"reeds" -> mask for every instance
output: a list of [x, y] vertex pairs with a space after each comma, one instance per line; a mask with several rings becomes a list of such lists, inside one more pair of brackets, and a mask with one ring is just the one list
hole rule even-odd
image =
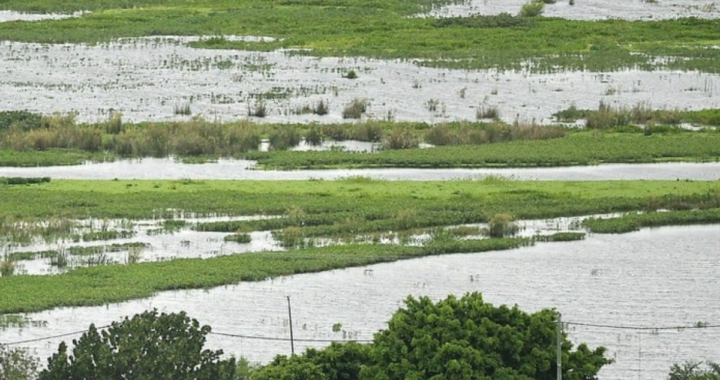
[[344, 119], [360, 119], [367, 110], [369, 104], [368, 100], [355, 98], [346, 105], [343, 110], [342, 115]]

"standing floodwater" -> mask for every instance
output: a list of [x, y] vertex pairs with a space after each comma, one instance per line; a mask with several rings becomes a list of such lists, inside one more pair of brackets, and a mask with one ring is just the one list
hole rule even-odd
[[[470, 291], [483, 292], [486, 301], [498, 304], [517, 304], [524, 310], [532, 312], [544, 308], [558, 308], [566, 322], [596, 324], [608, 327], [592, 327], [570, 324], [568, 330], [573, 341], [606, 346], [616, 362], [600, 372], [600, 379], [664, 379], [672, 364], [692, 360], [720, 361], [720, 329], [622, 330], [613, 327], [651, 327], [717, 325], [720, 317], [717, 301], [720, 297], [720, 262], [717, 256], [720, 245], [720, 226], [694, 226], [652, 229], [623, 235], [593, 235], [584, 241], [568, 243], [549, 243], [510, 251], [430, 257], [377, 265], [286, 277], [203, 290], [164, 292], [152, 298], [98, 307], [64, 308], [27, 315], [30, 319], [48, 322], [46, 327], [0, 330], [0, 341], [7, 342], [26, 340], [86, 329], [90, 323], [103, 324], [153, 307], [166, 312], [185, 310], [203, 323], [210, 324], [215, 332], [258, 337], [289, 337], [286, 296], [291, 295], [295, 338], [300, 339], [371, 339], [374, 332], [382, 328], [407, 295], [427, 295], [435, 300]], [[253, 361], [268, 362], [277, 354], [289, 354], [289, 342], [210, 335], [209, 346], [224, 349], [226, 353], [246, 357]], [[56, 350], [59, 338], [22, 344], [36, 350], [38, 355], [46, 357]], [[296, 349], [329, 344], [296, 342]], [[333, 325], [340, 323], [342, 328], [333, 332]]]

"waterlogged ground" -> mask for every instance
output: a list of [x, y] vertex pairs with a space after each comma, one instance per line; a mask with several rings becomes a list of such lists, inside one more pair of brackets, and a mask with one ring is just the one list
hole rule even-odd
[[100, 163], [89, 163], [82, 165], [21, 168], [15, 167], [0, 167], [0, 177], [50, 177], [56, 179], [162, 179], [171, 180], [190, 179], [199, 180], [206, 179], [249, 180], [307, 180], [312, 179], [333, 180], [350, 177], [361, 176], [383, 180], [416, 181], [437, 181], [467, 179], [481, 179], [490, 176], [498, 176], [519, 180], [678, 180], [720, 180], [720, 163], [667, 163], [645, 164], [606, 164], [594, 166], [543, 168], [471, 169], [405, 169], [401, 168], [381, 169], [348, 169], [287, 171], [267, 170], [253, 170], [255, 163], [251, 161], [221, 159], [216, 162], [199, 164], [184, 164], [171, 158], [165, 159], [146, 158], [138, 160], [128, 160]]
[[[75, 241], [71, 238], [61, 236], [49, 237], [34, 236], [28, 244], [8, 243], [3, 247], [3, 253], [57, 251], [65, 255], [67, 264], [59, 267], [56, 258], [35, 256], [35, 258], [15, 261], [15, 274], [25, 274], [38, 275], [63, 273], [72, 268], [93, 265], [126, 264], [131, 261], [138, 262], [162, 261], [185, 258], [209, 258], [238, 253], [284, 250], [268, 231], [259, 231], [250, 233], [251, 241], [247, 243], [227, 242], [223, 240], [230, 233], [196, 231], [192, 228], [197, 224], [202, 223], [236, 220], [253, 220], [273, 217], [267, 216], [233, 217], [196, 217], [180, 213], [172, 221], [184, 221], [185, 225], [179, 228], [169, 229], [164, 228], [165, 219], [141, 220], [117, 220], [113, 219], [72, 221], [77, 227], [73, 232], [78, 234], [101, 231], [131, 231], [133, 236], [108, 240], [86, 241]], [[80, 255], [73, 255], [70, 247], [99, 247], [99, 253]], [[127, 244], [142, 243], [140, 248], [127, 248]], [[122, 249], [116, 245], [126, 245]]]
[[[663, 71], [644, 72], [632, 70], [608, 73], [568, 72], [552, 74], [531, 74], [529, 69], [519, 72], [499, 72], [491, 70], [466, 71], [420, 67], [409, 61], [390, 61], [361, 58], [316, 58], [293, 55], [291, 51], [257, 52], [189, 48], [187, 43], [199, 37], [159, 37], [130, 39], [96, 45], [0, 42], [0, 93], [4, 94], [0, 110], [26, 109], [43, 113], [75, 111], [80, 122], [98, 122], [107, 120], [113, 111], [121, 111], [126, 122], [182, 120], [192, 117], [175, 113], [189, 106], [190, 114], [212, 120], [228, 121], [245, 118], [263, 99], [269, 116], [257, 120], [264, 122], [341, 122], [343, 108], [354, 99], [369, 100], [368, 118], [433, 122], [475, 119], [478, 107], [497, 107], [503, 120], [546, 123], [551, 122], [553, 113], [575, 104], [579, 108], [597, 108], [601, 100], [611, 105], [631, 107], [641, 103], [655, 108], [678, 109], [697, 109], [717, 107], [720, 75], [706, 73]], [[329, 115], [297, 115], [299, 108], [316, 105], [321, 100], [329, 103]], [[347, 79], [342, 76], [349, 70], [355, 70], [358, 79]]]
[[[27, 315], [30, 320], [46, 322], [46, 326], [0, 331], [0, 341], [14, 342], [83, 330], [91, 323], [105, 325], [124, 316], [155, 308], [165, 312], [185, 310], [193, 304], [190, 315], [211, 326], [214, 332], [257, 337], [289, 337], [286, 296], [291, 296], [295, 338], [300, 340], [349, 339], [372, 339], [372, 333], [382, 328], [407, 295], [427, 295], [435, 300], [469, 291], [481, 291], [487, 301], [497, 304], [516, 304], [528, 311], [554, 307], [561, 311], [565, 322], [616, 326], [657, 327], [691, 326], [701, 323], [718, 324], [720, 311], [716, 306], [720, 291], [720, 265], [715, 254], [720, 248], [720, 226], [694, 226], [652, 229], [621, 235], [593, 235], [581, 242], [549, 243], [510, 251], [433, 257], [312, 274], [306, 274], [204, 290], [165, 292], [149, 299], [89, 308], [64, 308]], [[606, 346], [616, 362], [599, 373], [602, 380], [638, 378], [664, 379], [671, 364], [688, 360], [718, 360], [720, 356], [720, 329], [675, 329], [642, 331], [572, 325], [567, 326], [572, 341]], [[242, 355], [253, 361], [267, 363], [277, 354], [290, 354], [290, 342], [210, 335], [208, 347], [224, 349], [227, 354]], [[31, 348], [44, 358], [57, 349], [60, 339], [19, 344]], [[329, 343], [295, 341], [296, 351]], [[336, 323], [343, 325], [337, 333], [331, 328]]]
[[[223, 239], [231, 233], [197, 231], [193, 228], [196, 224], [223, 221], [254, 220], [273, 216], [242, 217], [174, 218], [173, 222], [184, 221], [185, 226], [173, 229], [164, 228], [165, 219], [153, 220], [118, 220], [114, 219], [73, 221], [79, 226], [74, 232], [79, 233], [91, 231], [132, 231], [132, 236], [114, 239], [90, 241], [75, 241], [71, 238], [56, 236], [46, 237], [34, 236], [26, 243], [10, 242], [1, 247], [4, 254], [37, 253], [32, 257], [13, 261], [16, 275], [46, 275], [63, 273], [73, 268], [100, 265], [110, 265], [159, 261], [187, 258], [209, 258], [227, 255], [251, 252], [283, 251], [282, 244], [275, 239], [270, 231], [257, 231], [249, 233], [251, 239], [250, 243], [227, 242]], [[588, 218], [598, 218], [617, 217], [618, 213], [576, 217], [568, 217], [537, 220], [521, 220], [514, 223], [518, 227], [517, 236], [528, 237], [550, 235], [556, 233], [583, 230], [582, 221]], [[406, 244], [419, 245], [429, 239], [429, 234], [420, 234], [409, 237]], [[98, 252], [85, 254], [74, 254], [73, 249], [78, 247], [96, 247]], [[339, 244], [335, 239], [315, 239], [313, 245], [317, 246]], [[477, 228], [478, 234], [472, 238], [482, 238], [481, 231], [487, 228], [487, 224], [473, 224], [464, 226]], [[58, 258], [43, 253], [49, 251], [57, 251], [65, 261], [65, 265], [58, 265]], [[392, 240], [385, 238], [381, 240], [385, 243], [400, 244], [399, 238], [393, 235]]]
[[[716, 0], [669, 0], [647, 1], [634, 0], [630, 1], [602, 0], [575, 0], [572, 6], [569, 0], [560, 0], [553, 4], [547, 4], [544, 9], [543, 16], [579, 20], [593, 20], [614, 19], [637, 20], [649, 20], [670, 19], [682, 17], [713, 18], [720, 18], [720, 3]], [[516, 15], [526, 0], [466, 0], [461, 2], [434, 10], [431, 14], [435, 16], [445, 17], [454, 16], [466, 16], [474, 14], [496, 14], [505, 12]]]

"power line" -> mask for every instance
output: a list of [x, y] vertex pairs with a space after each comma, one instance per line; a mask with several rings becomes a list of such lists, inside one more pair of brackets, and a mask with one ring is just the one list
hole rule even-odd
[[[248, 335], [234, 334], [215, 332], [210, 332], [211, 335], [217, 335], [229, 337], [249, 339], [272, 341], [281, 341], [286, 342], [291, 340], [290, 338], [276, 337], [268, 337]], [[310, 339], [294, 338], [294, 341], [299, 342], [317, 343], [350, 342], [358, 342], [367, 343], [374, 341], [371, 339], [349, 339], [345, 340], [333, 339]]]
[[[3, 344], [7, 346], [31, 343], [63, 337], [75, 335], [87, 332], [87, 328], [86, 330], [81, 330], [68, 333], [61, 334], [50, 336], [36, 338], [27, 340], [5, 343]], [[103, 329], [111, 326], [106, 324], [105, 326], [95, 327], [98, 329]]]
[[[720, 328], [720, 325], [709, 325], [701, 324], [685, 326], [666, 326], [650, 327], [603, 324], [597, 324], [578, 322], [569, 322], [563, 321], [563, 325], [589, 327], [594, 328], [623, 330], [646, 331], [676, 330], [695, 329], [713, 329]], [[273, 337], [254, 335], [235, 334], [211, 331], [209, 334], [234, 338], [238, 338], [255, 340], [276, 341], [289, 342], [291, 338], [279, 337]], [[8, 346], [24, 344], [65, 337], [80, 334], [88, 330], [79, 330], [72, 332], [50, 336], [42, 337], [19, 341], [3, 343]], [[294, 340], [300, 342], [313, 343], [354, 342], [369, 343], [374, 341], [371, 339], [301, 339], [295, 338]], [[111, 326], [109, 325], [96, 327], [98, 329], [103, 329]]]
[[673, 330], [696, 329], [701, 329], [720, 328], [720, 325], [708, 325], [702, 324], [686, 326], [672, 326], [650, 327], [629, 326], [617, 325], [593, 324], [589, 323], [571, 322], [563, 322], [567, 325], [571, 325], [589, 327], [610, 329], [631, 330], [643, 331], [644, 330], [656, 331], [663, 330]]

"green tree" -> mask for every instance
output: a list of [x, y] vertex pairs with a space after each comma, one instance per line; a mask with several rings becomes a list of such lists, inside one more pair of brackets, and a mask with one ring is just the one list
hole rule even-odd
[[[418, 380], [422, 379], [439, 380], [471, 379], [518, 380], [550, 380], [556, 378], [556, 311], [546, 309], [530, 315], [514, 307], [501, 306], [497, 307], [483, 301], [481, 294], [472, 292], [459, 299], [453, 296], [434, 304], [427, 296], [416, 299], [409, 297], [406, 301], [406, 308], [398, 310], [391, 319], [388, 329], [376, 334], [373, 346], [372, 364], [363, 368], [361, 378], [379, 380]], [[590, 350], [583, 343], [573, 352], [573, 345], [563, 335], [562, 350], [564, 379], [573, 380], [594, 379], [602, 366], [612, 362], [604, 357], [605, 348]]]
[[689, 361], [681, 365], [675, 364], [672, 367], [668, 376], [668, 380], [720, 380], [720, 364], [712, 362], [707, 362], [707, 368], [702, 367], [702, 362]]
[[352, 342], [343, 344], [335, 343], [323, 350], [309, 349], [302, 355], [289, 358], [279, 355], [272, 363], [253, 372], [251, 378], [253, 380], [359, 380], [361, 367], [369, 362], [371, 346]]
[[28, 380], [36, 378], [38, 365], [36, 359], [29, 355], [26, 349], [20, 348], [9, 348], [0, 344], [0, 380]]
[[58, 352], [49, 358], [47, 369], [40, 373], [39, 380], [63, 380], [72, 379], [115, 380], [119, 379], [156, 380], [220, 380], [233, 378], [236, 368], [234, 359], [220, 360], [221, 351], [202, 350], [211, 327], [200, 326], [197, 320], [191, 319], [184, 313], [158, 314], [157, 310], [145, 312], [112, 324], [108, 329], [100, 331], [93, 325], [79, 339], [73, 342], [73, 353], [69, 356], [67, 346], [64, 342], [60, 344]]

